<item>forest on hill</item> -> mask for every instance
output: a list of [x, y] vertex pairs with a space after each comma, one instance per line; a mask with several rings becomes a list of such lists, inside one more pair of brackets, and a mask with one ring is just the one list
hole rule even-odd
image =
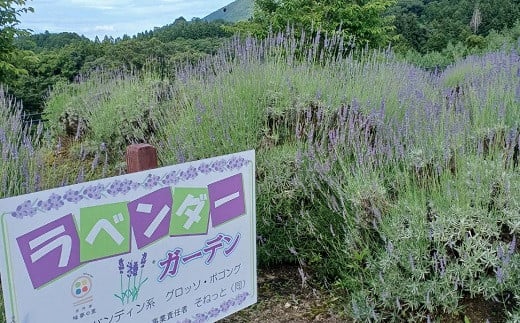
[[[188, 21], [182, 17], [175, 18], [171, 24], [152, 30], [144, 30], [136, 35], [125, 35], [119, 38], [106, 37], [92, 40], [75, 33], [46, 33], [38, 34], [19, 33], [14, 36], [5, 28], [0, 34], [7, 45], [2, 47], [6, 50], [17, 51], [16, 55], [0, 56], [5, 61], [16, 60], [17, 73], [0, 73], [0, 80], [14, 96], [23, 101], [25, 109], [29, 114], [41, 112], [49, 90], [60, 82], [73, 82], [75, 78], [100, 69], [140, 70], [147, 65], [167, 74], [177, 65], [186, 62], [195, 62], [207, 55], [214, 54], [221, 45], [236, 33], [264, 37], [269, 30], [285, 30], [289, 24], [297, 31], [304, 30], [311, 34], [319, 29], [331, 33], [341, 30], [342, 34], [353, 39], [353, 43], [360, 47], [368, 46], [374, 48], [391, 46], [396, 53], [411, 62], [427, 68], [445, 67], [456, 59], [470, 54], [512, 45], [520, 35], [520, 0], [484, 0], [477, 2], [466, 0], [449, 1], [409, 0], [388, 0], [366, 1], [364, 5], [346, 4], [342, 1], [329, 1], [324, 4], [312, 1], [298, 0], [285, 1], [259, 0], [253, 6], [253, 0], [237, 0], [205, 18]], [[20, 11], [13, 22], [24, 18]], [[215, 17], [229, 18], [232, 22], [216, 19]], [[244, 15], [243, 10], [250, 10], [254, 7], [253, 11]]]

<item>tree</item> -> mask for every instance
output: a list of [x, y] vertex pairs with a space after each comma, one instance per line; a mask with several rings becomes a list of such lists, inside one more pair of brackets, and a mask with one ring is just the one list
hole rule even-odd
[[385, 45], [391, 38], [391, 32], [394, 28], [392, 16], [385, 15], [388, 8], [395, 4], [396, 0], [256, 0], [253, 21], [262, 25], [267, 29], [271, 26], [275, 31], [285, 29], [288, 24], [294, 26], [296, 30], [315, 31], [319, 29], [324, 32], [335, 33], [340, 31], [347, 37], [353, 37], [358, 44], [368, 44], [374, 47]]
[[472, 18], [470, 24], [471, 28], [472, 28], [474, 33], [477, 34], [478, 30], [479, 27], [482, 22], [481, 12], [477, 4], [475, 7]]
[[19, 17], [21, 14], [34, 11], [32, 7], [26, 7], [26, 0], [0, 0], [0, 83], [5, 82], [15, 76], [26, 73], [25, 69], [18, 67], [20, 59], [25, 60], [33, 57], [29, 52], [21, 51], [15, 47], [14, 42], [15, 37], [26, 34], [29, 31], [18, 28], [20, 22]]
[[399, 0], [396, 6], [389, 11], [395, 16], [396, 30], [401, 39], [400, 44], [424, 54], [433, 51], [443, 52], [449, 43], [456, 44], [460, 42], [471, 47], [482, 47], [484, 38], [493, 30], [500, 31], [513, 26], [520, 16], [520, 0], [437, 0], [433, 1], [419, 0]]

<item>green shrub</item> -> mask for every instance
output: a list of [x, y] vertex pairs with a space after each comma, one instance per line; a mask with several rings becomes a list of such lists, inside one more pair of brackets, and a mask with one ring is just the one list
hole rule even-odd
[[49, 128], [54, 137], [73, 138], [77, 141], [82, 140], [92, 141], [98, 144], [104, 143], [112, 151], [120, 150], [130, 143], [149, 140], [155, 131], [159, 110], [159, 105], [168, 98], [168, 83], [157, 78], [150, 73], [145, 73], [139, 76], [134, 75], [111, 73], [94, 74], [87, 80], [77, 83], [56, 86], [47, 102], [44, 113]]

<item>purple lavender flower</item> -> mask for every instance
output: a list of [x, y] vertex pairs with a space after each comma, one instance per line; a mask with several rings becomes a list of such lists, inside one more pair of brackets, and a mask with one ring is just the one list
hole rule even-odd
[[221, 312], [225, 312], [224, 313], [228, 311], [228, 309], [234, 305], [234, 303], [232, 304], [228, 301], [225, 302], [220, 305], [220, 308]]
[[119, 264], [118, 268], [121, 275], [123, 274], [125, 266], [124, 267], [124, 262], [123, 258], [120, 258], [119, 261], [118, 266]]
[[495, 271], [496, 276], [497, 280], [498, 283], [501, 284], [504, 282], [505, 278], [504, 272], [502, 268], [500, 267], [498, 267]]
[[218, 172], [223, 172], [225, 170], [226, 162], [227, 161], [220, 159], [222, 160], [218, 160], [212, 163], [211, 166], [212, 170]]
[[58, 195], [54, 193], [45, 201], [39, 201], [37, 205], [39, 207], [46, 211], [49, 211], [53, 209], [58, 210], [62, 205], [63, 207], [64, 203], [61, 196]]
[[156, 175], [150, 174], [149, 173], [145, 181], [144, 186], [147, 188], [152, 188], [158, 185], [160, 180], [160, 177]]
[[511, 255], [514, 254], [516, 250], [516, 243], [517, 243], [516, 239], [516, 235], [514, 235], [512, 240], [509, 246], [508, 252], [510, 256]]
[[137, 261], [134, 261], [133, 265], [132, 266], [132, 276], [136, 277], [138, 272], [139, 265]]
[[148, 253], [144, 252], [141, 259], [140, 264], [141, 264], [141, 268], [143, 268], [145, 266], [147, 258], [147, 254]]
[[133, 182], [127, 179], [122, 180], [124, 181], [116, 180], [111, 184], [107, 190], [107, 191], [110, 195], [115, 196], [119, 194], [125, 194], [129, 191], [131, 190]]
[[91, 170], [93, 171], [97, 166], [99, 162], [100, 155], [97, 153], [96, 153], [93, 160], [91, 164]]
[[238, 295], [235, 299], [237, 304], [239, 305], [241, 304], [247, 299], [248, 293], [246, 292], [247, 293], [242, 293]]
[[497, 252], [498, 258], [502, 260], [504, 257], [503, 249], [501, 245], [500, 244], [497, 248]]
[[209, 164], [203, 163], [198, 167], [198, 171], [204, 174], [209, 174], [211, 171], [211, 166]]
[[32, 204], [30, 200], [28, 200], [17, 206], [16, 211], [12, 212], [11, 213], [12, 216], [16, 218], [21, 218], [29, 216], [33, 216], [36, 214], [37, 210], [36, 208], [32, 206]]
[[165, 175], [161, 182], [163, 183], [161, 184], [169, 185], [178, 183], [179, 179], [177, 176], [177, 172], [175, 171], [173, 171]]
[[179, 174], [179, 176], [180, 180], [184, 181], [188, 180], [188, 176], [187, 172], [183, 171], [182, 170]]
[[92, 185], [83, 190], [83, 195], [89, 198], [90, 199], [101, 199], [102, 195], [101, 194], [104, 189], [105, 189], [104, 185], [100, 184], [96, 184], [98, 185]]
[[227, 167], [229, 169], [233, 169], [237, 168], [237, 164], [238, 158], [236, 157], [231, 157], [227, 162], [226, 168]]
[[76, 183], [80, 183], [84, 182], [85, 177], [84, 176], [84, 169], [83, 166], [80, 170], [76, 179]]
[[339, 130], [337, 129], [333, 130], [329, 130], [328, 137], [329, 137], [329, 141], [332, 147], [336, 146], [338, 142], [338, 138]]
[[227, 165], [228, 169], [232, 170], [235, 169], [239, 169], [248, 164], [248, 161], [242, 157], [233, 157], [228, 161]]
[[440, 266], [440, 270], [441, 276], [444, 276], [446, 272], [446, 259], [444, 255], [443, 258], [439, 260]]
[[133, 276], [133, 265], [131, 261], [129, 261], [126, 266], [127, 268], [127, 277], [129, 278]]
[[70, 189], [63, 195], [63, 197], [66, 201], [76, 203], [82, 200], [83, 198], [83, 197], [80, 193], [80, 191], [77, 191]]
[[197, 315], [196, 313], [194, 320], [191, 322], [201, 323], [206, 322], [208, 320], [208, 316], [204, 313], [198, 313]]
[[196, 178], [198, 176], [198, 172], [196, 167], [190, 166], [186, 172], [187, 178], [188, 180]]
[[209, 317], [215, 317], [219, 315], [220, 313], [220, 309], [216, 308], [212, 308], [208, 313]]
[[179, 148], [177, 151], [177, 159], [178, 163], [184, 163], [186, 160], [186, 158], [183, 151]]

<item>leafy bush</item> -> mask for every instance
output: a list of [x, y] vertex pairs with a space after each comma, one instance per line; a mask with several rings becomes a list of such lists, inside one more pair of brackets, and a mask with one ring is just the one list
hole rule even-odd
[[55, 137], [70, 138], [92, 141], [99, 144], [104, 143], [113, 151], [124, 148], [127, 143], [147, 141], [151, 137], [156, 129], [155, 123], [158, 117], [158, 106], [169, 97], [168, 83], [157, 78], [151, 73], [146, 73], [139, 76], [119, 73], [100, 73], [74, 84], [61, 84], [54, 89], [45, 107], [44, 114], [51, 132]]
[[[308, 135], [300, 141], [301, 160], [298, 181], [308, 198], [330, 211], [312, 214], [307, 226], [322, 229], [313, 231], [317, 245], [313, 250], [320, 249], [319, 261], [314, 261], [314, 269], [325, 275], [319, 277], [335, 280], [335, 285], [349, 297], [349, 314], [357, 320], [376, 321], [434, 318], [444, 312], [455, 312], [465, 296], [502, 300], [518, 298], [518, 224], [520, 220], [517, 200], [519, 131], [516, 121], [519, 102], [515, 95], [515, 84], [520, 84], [517, 54], [494, 53], [481, 57], [471, 57], [454, 65], [443, 73], [418, 78], [421, 72], [410, 66], [402, 66], [403, 84], [388, 84], [387, 88], [402, 87], [409, 91], [399, 92], [399, 109], [384, 101], [379, 109], [369, 105], [353, 103], [337, 107], [333, 113], [317, 112], [321, 117], [316, 119], [308, 118]], [[311, 252], [311, 258], [301, 252], [302, 262], [309, 262], [316, 254]], [[400, 109], [402, 114], [392, 112]]]

